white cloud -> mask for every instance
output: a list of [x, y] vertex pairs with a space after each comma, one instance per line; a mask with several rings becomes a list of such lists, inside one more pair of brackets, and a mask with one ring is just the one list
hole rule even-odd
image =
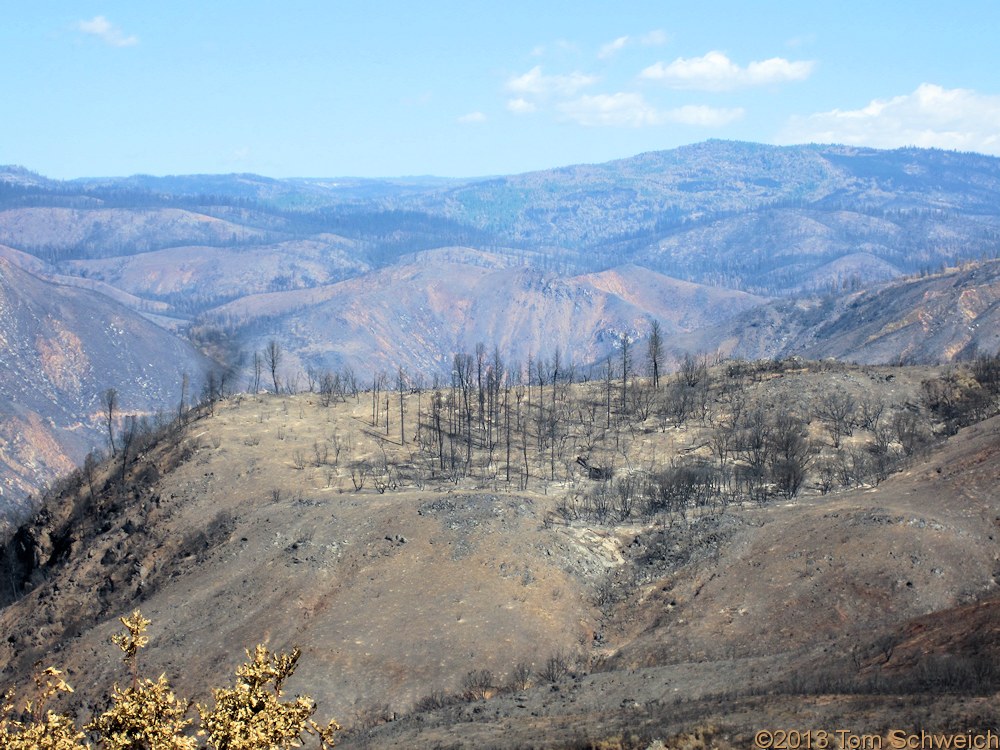
[[644, 69], [640, 74], [642, 78], [664, 82], [672, 88], [717, 91], [728, 90], [741, 87], [762, 85], [790, 81], [803, 80], [811, 74], [815, 64], [811, 61], [791, 61], [777, 57], [761, 61], [754, 61], [744, 68], [733, 62], [723, 52], [711, 51], [704, 56], [692, 58], [678, 58], [669, 64], [658, 62]]
[[514, 98], [507, 101], [507, 109], [516, 114], [526, 114], [536, 111], [537, 108], [535, 104], [523, 98]]
[[126, 36], [121, 29], [110, 22], [103, 16], [99, 15], [88, 21], [79, 21], [76, 28], [83, 33], [97, 37], [110, 46], [119, 47], [136, 46], [139, 42], [138, 36], [130, 35]]
[[536, 66], [525, 74], [513, 77], [506, 82], [506, 89], [510, 92], [523, 95], [546, 96], [554, 95], [569, 96], [597, 81], [596, 77], [577, 72], [565, 75], [544, 75], [540, 66]]
[[821, 142], [887, 148], [912, 146], [974, 151], [1000, 155], [1000, 96], [982, 94], [966, 89], [945, 89], [938, 85], [923, 83], [913, 93], [884, 100], [875, 99], [859, 110], [835, 110], [792, 119], [778, 139], [784, 143]]
[[482, 111], [474, 111], [461, 116], [457, 118], [457, 122], [464, 124], [472, 124], [486, 122], [488, 118]]
[[659, 112], [645, 101], [641, 94], [620, 92], [613, 94], [603, 94], [583, 96], [575, 100], [561, 104], [558, 109], [569, 119], [585, 126], [624, 126], [639, 127], [660, 124], [662, 120]]
[[665, 32], [661, 30], [653, 30], [637, 38], [634, 38], [627, 35], [621, 36], [601, 46], [596, 57], [600, 59], [609, 59], [626, 47], [638, 44], [642, 46], [659, 46], [667, 42], [667, 36]]
[[667, 34], [662, 30], [653, 30], [642, 36], [640, 40], [640, 43], [645, 46], [658, 46], [666, 43], [668, 40]]
[[611, 42], [602, 45], [598, 53], [598, 59], [606, 59], [612, 57], [629, 43], [629, 37], [626, 35], [617, 38]]
[[690, 105], [667, 110], [660, 110], [646, 102], [640, 93], [620, 92], [612, 94], [584, 95], [575, 100], [563, 103], [557, 108], [566, 118], [585, 126], [641, 127], [662, 125], [670, 123], [708, 127], [719, 127], [741, 118], [744, 113], [742, 109], [725, 109], [696, 105]]

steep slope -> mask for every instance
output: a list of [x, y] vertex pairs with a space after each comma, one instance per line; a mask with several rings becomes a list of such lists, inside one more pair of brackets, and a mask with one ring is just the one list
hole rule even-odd
[[914, 279], [877, 292], [864, 293], [846, 303], [843, 313], [811, 333], [814, 343], [803, 348], [807, 356], [814, 356], [820, 349], [827, 356], [864, 361], [887, 360], [894, 355], [903, 361], [950, 361], [971, 356], [977, 352], [992, 353], [1000, 350], [1000, 260], [979, 264], [972, 264], [924, 279]]
[[[43, 280], [63, 286], [75, 287], [96, 292], [128, 308], [147, 315], [151, 319], [157, 316], [161, 316], [169, 311], [169, 306], [164, 303], [142, 298], [97, 279], [58, 273], [54, 265], [46, 262], [33, 255], [0, 245], [0, 256], [11, 264]], [[171, 322], [176, 326], [179, 321], [172, 318]]]
[[5, 520], [14, 510], [23, 509], [27, 496], [36, 492], [47, 482], [75, 466], [92, 447], [103, 445], [106, 433], [99, 396], [109, 387], [118, 390], [120, 413], [151, 415], [161, 408], [172, 412], [179, 402], [181, 380], [187, 372], [195, 389], [210, 362], [196, 353], [190, 345], [98, 293], [48, 282], [0, 258], [0, 339], [4, 353], [0, 368], [0, 509]]
[[214, 309], [202, 322], [221, 324], [236, 322], [234, 334], [248, 348], [259, 348], [272, 336], [304, 365], [335, 369], [347, 364], [364, 373], [378, 369], [393, 372], [399, 367], [429, 373], [450, 372], [452, 354], [459, 351], [473, 351], [478, 342], [498, 346], [514, 360], [526, 363], [530, 356], [552, 356], [557, 348], [579, 365], [594, 362], [613, 350], [623, 332], [634, 340], [646, 336], [651, 318], [660, 320], [667, 337], [724, 320], [762, 303], [763, 299], [739, 292], [682, 282], [633, 266], [567, 278], [513, 263], [503, 256], [457, 248], [418, 254], [406, 263], [330, 286], [317, 289], [249, 297]]
[[967, 264], [938, 274], [902, 280], [868, 291], [853, 293], [840, 298], [831, 297], [774, 302], [740, 315], [725, 324], [683, 338], [683, 345], [709, 351], [720, 350], [738, 357], [762, 358], [798, 355], [813, 358], [833, 357], [842, 360], [869, 363], [906, 362], [950, 362], [1000, 350], [1000, 261]]
[[[817, 291], [833, 292], [847, 288], [865, 286], [906, 274], [936, 270], [958, 260], [997, 256], [997, 215], [954, 212], [940, 210], [908, 209], [902, 210], [874, 209], [867, 205], [845, 207], [820, 205], [791, 208], [764, 209], [702, 222], [693, 227], [679, 229], [636, 250], [634, 261], [669, 274], [751, 290], [780, 290], [785, 293]], [[978, 247], [979, 255], [967, 251]]]

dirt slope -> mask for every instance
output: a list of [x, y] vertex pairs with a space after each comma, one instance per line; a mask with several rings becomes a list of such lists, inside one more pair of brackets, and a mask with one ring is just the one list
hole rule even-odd
[[[107, 475], [97, 476], [95, 501], [83, 486], [77, 503], [52, 508], [17, 539], [20, 563], [34, 565], [31, 593], [0, 611], [0, 659], [5, 677], [21, 683], [40, 657], [64, 665], [80, 696], [97, 695], [123, 674], [107, 640], [119, 616], [139, 604], [154, 623], [143, 669], [168, 672], [181, 694], [205, 701], [209, 685], [227, 681], [244, 648], [262, 641], [277, 649], [303, 647], [302, 665], [289, 689], [312, 693], [326, 713], [359, 728], [373, 716], [403, 716], [432, 691], [460, 693], [469, 670], [490, 669], [502, 685], [521, 661], [534, 671], [532, 689], [397, 720], [375, 729], [372, 746], [560, 746], [632, 730], [659, 737], [714, 717], [735, 731], [798, 710], [804, 698], [757, 701], [750, 690], [771, 690], [803, 670], [835, 669], [853, 679], [871, 666], [863, 658], [850, 665], [851, 643], [871, 644], [880, 633], [898, 634], [902, 659], [921, 619], [952, 609], [971, 625], [962, 608], [996, 595], [1000, 417], [968, 428], [878, 487], [823, 495], [810, 488], [795, 501], [698, 511], [679, 519], [603, 524], [558, 513], [590, 480], [561, 470], [555, 482], [533, 477], [526, 490], [494, 479], [434, 477], [412, 440], [372, 427], [366, 397], [325, 408], [314, 393], [291, 397], [239, 398], [219, 405], [216, 413], [167, 436], [134, 467], [136, 482], [121, 494]], [[804, 368], [754, 385], [790, 403], [826, 381], [912, 399], [925, 372], [897, 370], [891, 380], [873, 371]], [[637, 464], [703, 449], [704, 427], [693, 425], [625, 434]], [[397, 471], [380, 493], [371, 472], [358, 492], [360, 464], [377, 467], [382, 458]], [[566, 656], [569, 675], [556, 685], [540, 684], [545, 663], [557, 653]], [[410, 393], [406, 408], [412, 420], [420, 397]], [[870, 704], [845, 702], [837, 710], [860, 710]], [[963, 640], [954, 631], [935, 646]]]
[[[839, 729], [878, 733], [893, 729], [963, 732], [993, 726], [989, 699], [950, 693], [946, 683], [919, 685], [934, 658], [968, 657], [995, 661], [1000, 653], [993, 642], [998, 631], [996, 571], [1000, 554], [997, 532], [1000, 419], [996, 418], [959, 433], [926, 460], [874, 490], [753, 511], [729, 536], [717, 558], [702, 565], [687, 565], [636, 592], [615, 614], [622, 646], [598, 673], [579, 675], [565, 683], [404, 718], [348, 742], [344, 747], [588, 747], [600, 740], [632, 747], [701, 725], [716, 725], [737, 747], [752, 746], [753, 731], [764, 728]], [[839, 691], [813, 687], [822, 676], [841, 682], [870, 679], [877, 670], [921, 689], [838, 695]], [[882, 634], [892, 634], [891, 659], [872, 645]]]
[[996, 521], [1000, 494], [997, 484], [1000, 455], [1000, 421], [994, 419], [970, 429], [926, 461], [872, 489], [831, 496], [816, 495], [747, 513], [746, 522], [731, 534], [714, 564], [699, 570], [684, 570], [654, 580], [637, 601], [629, 601], [631, 619], [647, 618], [649, 627], [618, 653], [615, 664], [634, 666], [678, 660], [726, 659], [734, 655], [757, 656], [805, 648], [846, 636], [863, 640], [873, 632], [910, 619], [995, 594], [1000, 550]]
[[188, 344], [124, 306], [94, 291], [63, 285], [37, 275], [0, 256], [0, 345], [4, 355], [0, 362], [0, 531], [13, 511], [27, 504], [27, 497], [83, 460], [88, 450], [103, 443], [105, 430], [99, 396], [110, 387], [119, 393], [119, 413], [150, 415], [163, 408], [173, 411], [180, 398], [180, 385], [186, 372], [191, 382], [188, 396], [198, 388], [211, 362]]
[[[56, 579], [0, 613], [0, 630], [7, 638], [0, 657], [4, 664], [24, 668], [50, 646], [53, 629], [67, 625], [80, 637], [62, 642], [60, 660], [72, 669], [80, 686], [107, 685], [118, 673], [106, 642], [123, 610], [138, 602], [156, 625], [148, 663], [175, 676], [179, 690], [205, 699], [206, 679], [226, 680], [245, 648], [263, 640], [276, 649], [302, 645], [306, 654], [298, 678], [334, 715], [350, 717], [357, 709], [384, 703], [401, 712], [431, 689], [459, 690], [459, 678], [474, 667], [505, 672], [516, 658], [539, 666], [551, 653], [590, 644], [597, 621], [584, 578], [574, 574], [560, 550], [569, 547], [543, 528], [544, 511], [535, 496], [451, 489], [351, 492], [348, 468], [313, 467], [312, 445], [338, 434], [345, 442], [344, 459], [375, 455], [379, 440], [368, 436], [360, 421], [366, 406], [326, 411], [303, 398], [232, 404], [178, 443], [162, 461], [163, 477], [136, 496], [103, 502], [89, 532], [77, 526], [67, 544], [73, 555]], [[42, 532], [36, 556], [53, 556], [57, 544]], [[294, 467], [298, 450], [310, 455], [305, 469]], [[597, 557], [573, 564], [600, 568], [604, 561]]]

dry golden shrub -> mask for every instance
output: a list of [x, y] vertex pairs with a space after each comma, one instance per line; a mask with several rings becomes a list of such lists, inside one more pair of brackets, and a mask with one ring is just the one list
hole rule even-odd
[[298, 697], [291, 701], [281, 701], [283, 682], [294, 672], [301, 653], [298, 648], [289, 653], [272, 653], [262, 645], [258, 645], [253, 653], [246, 651], [249, 661], [237, 669], [237, 681], [234, 687], [214, 690], [215, 705], [212, 709], [199, 705], [203, 733], [207, 735], [210, 746], [219, 750], [254, 750], [258, 748], [288, 748], [300, 746], [302, 734], [306, 732], [318, 735], [321, 747], [333, 747], [333, 733], [340, 728], [334, 721], [326, 727], [321, 727], [311, 720], [316, 707], [312, 700], [306, 697]]
[[213, 690], [215, 707], [196, 706], [202, 725], [195, 730], [194, 720], [187, 717], [193, 705], [176, 697], [165, 674], [155, 681], [139, 677], [138, 654], [149, 643], [145, 632], [150, 623], [137, 609], [129, 616], [120, 618], [125, 630], [112, 637], [132, 675], [131, 687], [113, 687], [109, 708], [80, 730], [70, 716], [44, 710], [48, 700], [59, 693], [73, 692], [59, 670], [49, 666], [35, 677], [38, 699], [25, 702], [23, 712], [16, 713], [11, 689], [0, 700], [0, 748], [12, 750], [94, 750], [87, 740], [88, 732], [98, 748], [105, 750], [198, 750], [200, 736], [215, 750], [264, 750], [302, 746], [303, 735], [314, 735], [321, 749], [333, 747], [335, 733], [341, 728], [334, 720], [324, 727], [311, 720], [316, 708], [311, 698], [304, 696], [283, 702], [282, 684], [293, 674], [301, 654], [298, 648], [289, 653], [271, 653], [263, 644], [247, 654], [249, 661], [238, 668], [235, 686]]

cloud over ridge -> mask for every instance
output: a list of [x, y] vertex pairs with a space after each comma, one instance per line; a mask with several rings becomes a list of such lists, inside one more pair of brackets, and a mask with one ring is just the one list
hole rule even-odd
[[896, 148], [906, 146], [974, 151], [1000, 155], [1000, 96], [982, 94], [970, 89], [946, 89], [936, 84], [922, 83], [913, 93], [885, 99], [876, 99], [857, 110], [834, 110], [793, 118], [779, 136], [779, 141], [785, 143], [817, 142], [830, 143], [834, 142], [880, 148]]
[[809, 77], [816, 63], [810, 61], [791, 61], [778, 57], [751, 62], [745, 67], [741, 67], [722, 52], [711, 51], [702, 56], [691, 58], [680, 57], [668, 64], [658, 62], [644, 69], [640, 74], [641, 78], [662, 82], [672, 88], [713, 91], [722, 91], [740, 88], [803, 80]]
[[702, 105], [686, 105], [670, 109], [659, 109], [651, 105], [639, 93], [619, 92], [612, 94], [585, 95], [559, 105], [558, 109], [565, 118], [585, 126], [641, 127], [662, 125], [670, 123], [706, 127], [718, 127], [741, 119], [745, 113], [742, 108], [719, 108]]

